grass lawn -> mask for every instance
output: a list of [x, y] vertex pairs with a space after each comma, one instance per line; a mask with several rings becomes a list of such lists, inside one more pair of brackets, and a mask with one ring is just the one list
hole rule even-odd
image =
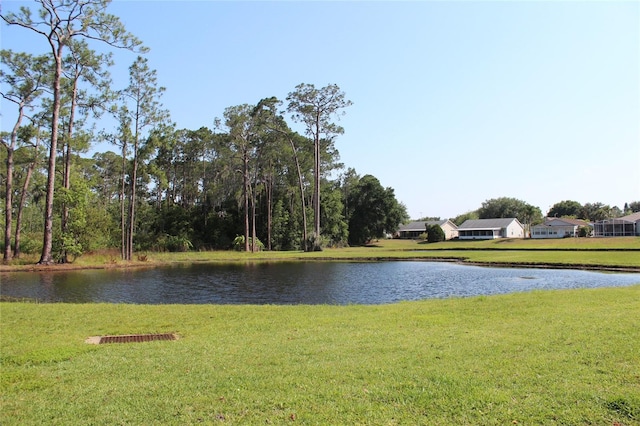
[[484, 263], [540, 264], [561, 266], [610, 267], [640, 269], [640, 237], [616, 237], [614, 238], [571, 238], [552, 240], [514, 239], [504, 239], [485, 241], [450, 241], [432, 244], [420, 243], [414, 240], [379, 240], [366, 247], [353, 247], [334, 249], [326, 249], [320, 252], [305, 253], [300, 251], [246, 253], [233, 251], [187, 252], [183, 253], [139, 253], [132, 262], [121, 262], [118, 251], [111, 251], [85, 254], [77, 259], [71, 264], [46, 267], [38, 267], [34, 265], [39, 258], [35, 255], [13, 260], [9, 265], [0, 265], [0, 272], [40, 269], [54, 270], [58, 269], [128, 267], [133, 266], [152, 266], [178, 262], [245, 262], [291, 260], [374, 260], [401, 259], [455, 259], [473, 262]]
[[[628, 287], [580, 290], [546, 291], [461, 299], [434, 300], [370, 306], [331, 306], [137, 305], [0, 303], [1, 338], [0, 401], [2, 425], [195, 424], [312, 424], [503, 425], [507, 424], [640, 425], [640, 285]], [[98, 345], [84, 344], [85, 338], [96, 335], [176, 332], [182, 337], [176, 341]]]

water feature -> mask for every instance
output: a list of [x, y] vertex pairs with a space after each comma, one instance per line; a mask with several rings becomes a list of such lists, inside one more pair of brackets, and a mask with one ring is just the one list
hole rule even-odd
[[538, 289], [555, 289], [624, 286], [640, 283], [640, 273], [610, 273], [576, 270], [484, 267], [443, 262], [389, 261], [385, 262], [295, 262], [244, 264], [197, 264], [133, 270], [88, 270], [56, 272], [24, 272], [0, 274], [0, 295], [18, 298], [31, 298], [46, 302], [92, 303], [97, 302], [151, 304], [378, 304], [407, 300], [475, 296], [527, 291]]

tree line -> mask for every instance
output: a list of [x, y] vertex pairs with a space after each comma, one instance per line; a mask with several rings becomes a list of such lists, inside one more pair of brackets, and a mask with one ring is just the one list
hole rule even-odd
[[[160, 101], [165, 88], [157, 86], [157, 71], [150, 68], [142, 42], [126, 30], [118, 18], [107, 12], [108, 0], [71, 0], [55, 2], [40, 0], [37, 19], [24, 6], [19, 12], [0, 15], [6, 24], [37, 33], [51, 52], [40, 56], [3, 50], [1, 76], [7, 84], [1, 96], [15, 106], [18, 118], [10, 132], [2, 132], [3, 157], [4, 253], [5, 262], [25, 252], [41, 251], [40, 263], [68, 262], [85, 251], [119, 247], [123, 259], [130, 260], [136, 251], [238, 248], [245, 251], [302, 249], [315, 251], [327, 246], [360, 244], [394, 231], [407, 218], [406, 207], [397, 201], [392, 188], [384, 188], [373, 175], [359, 176], [356, 171], [341, 164], [334, 141], [345, 130], [336, 123], [352, 103], [335, 83], [319, 88], [305, 82], [295, 87], [283, 101], [271, 96], [250, 104], [227, 107], [211, 128], [178, 129]], [[129, 86], [114, 91], [108, 69], [114, 65], [111, 53], [98, 53], [90, 47], [95, 43], [135, 52], [138, 56], [129, 68]], [[94, 154], [91, 159], [81, 156], [98, 141], [109, 141], [115, 149]], [[106, 114], [114, 117], [116, 128], [98, 131], [90, 124]], [[286, 116], [305, 130], [302, 134], [292, 130]]]

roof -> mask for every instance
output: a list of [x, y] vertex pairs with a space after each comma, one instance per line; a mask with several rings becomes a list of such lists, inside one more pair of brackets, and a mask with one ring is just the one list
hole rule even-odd
[[553, 217], [546, 217], [544, 224], [546, 226], [563, 226], [567, 225], [580, 226], [589, 226], [589, 223], [581, 219], [569, 218], [559, 217], [561, 218]]
[[426, 225], [437, 225], [442, 226], [448, 222], [455, 228], [457, 227], [454, 223], [449, 221], [449, 218], [444, 220], [432, 221], [413, 221], [406, 224], [399, 225], [398, 232], [405, 231], [403, 232], [414, 231], [421, 231], [426, 232]]
[[508, 227], [512, 222], [516, 221], [518, 225], [522, 226], [519, 221], [515, 218], [496, 218], [492, 219], [483, 219], [467, 220], [457, 228], [463, 230], [470, 230], [493, 229], [500, 229]]
[[640, 220], [640, 212], [636, 212], [622, 217], [614, 218], [609, 218], [602, 220], [595, 222], [599, 224], [606, 223], [630, 223], [639, 222]]
[[627, 220], [633, 222], [635, 222], [640, 221], [640, 212], [636, 212], [629, 215], [624, 216], [618, 219], [620, 219]]

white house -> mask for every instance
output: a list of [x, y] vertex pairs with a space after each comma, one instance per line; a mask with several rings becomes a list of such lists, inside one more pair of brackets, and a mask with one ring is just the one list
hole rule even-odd
[[457, 227], [453, 222], [448, 219], [444, 220], [434, 221], [413, 221], [409, 223], [401, 225], [400, 226], [396, 234], [398, 238], [407, 239], [417, 238], [426, 232], [426, 225], [439, 225], [443, 231], [447, 240], [458, 237]]
[[535, 225], [531, 227], [531, 237], [535, 239], [554, 238], [577, 237], [579, 233], [579, 229], [582, 227], [586, 227], [590, 226], [588, 222], [579, 219], [565, 218], [547, 218], [543, 224]]
[[525, 234], [524, 226], [515, 218], [498, 218], [494, 219], [485, 219], [467, 220], [458, 227], [458, 235], [460, 240], [481, 239], [512, 238], [524, 238]]

